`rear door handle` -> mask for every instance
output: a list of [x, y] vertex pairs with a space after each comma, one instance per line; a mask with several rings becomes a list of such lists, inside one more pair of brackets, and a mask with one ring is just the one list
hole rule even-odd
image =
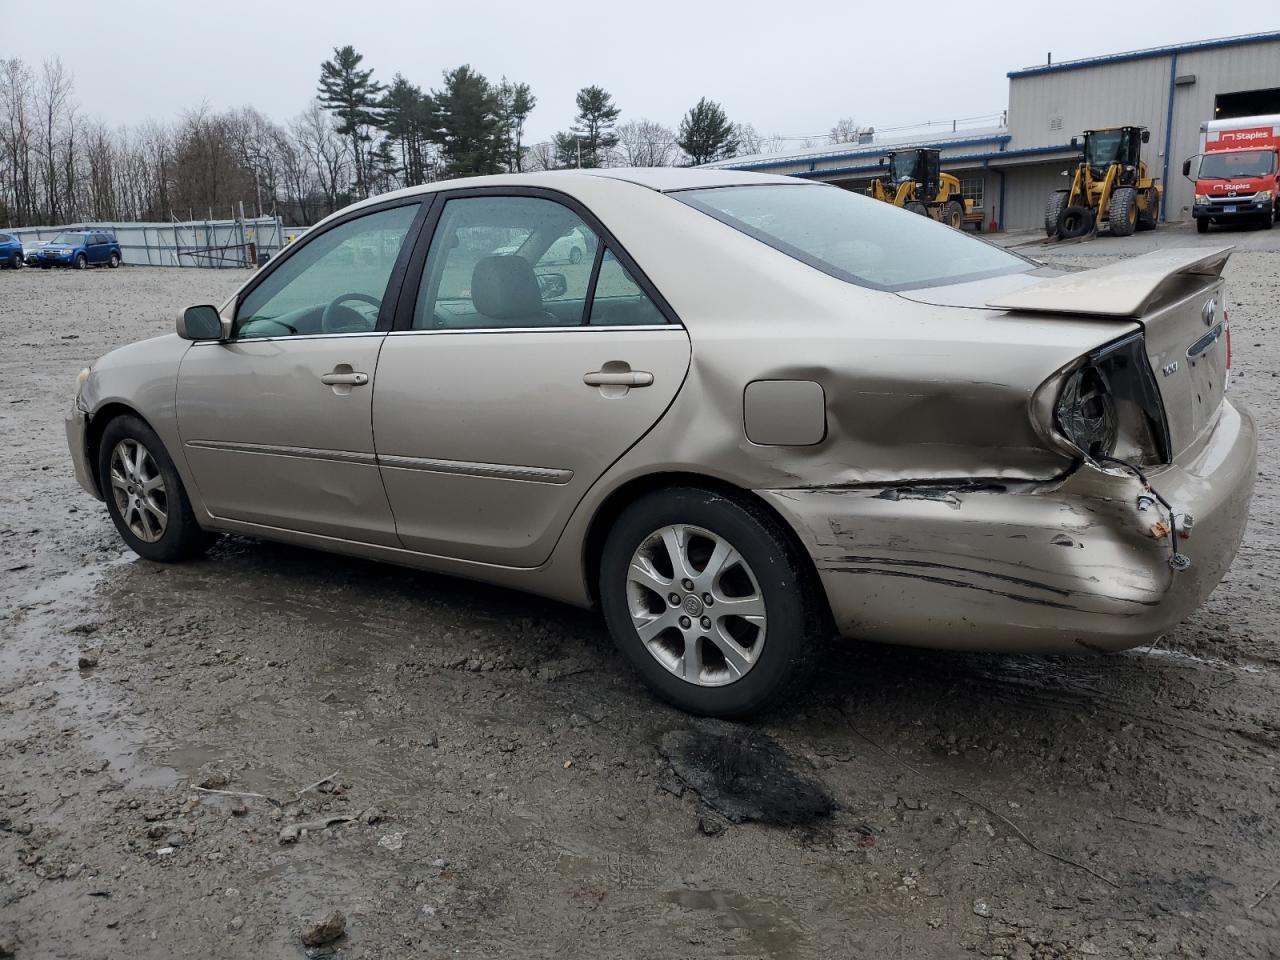
[[653, 374], [645, 371], [606, 371], [602, 370], [585, 374], [583, 378], [584, 383], [591, 386], [647, 387], [654, 382]]
[[361, 372], [332, 372], [321, 376], [321, 382], [327, 385], [363, 386], [367, 384], [369, 380], [368, 374]]

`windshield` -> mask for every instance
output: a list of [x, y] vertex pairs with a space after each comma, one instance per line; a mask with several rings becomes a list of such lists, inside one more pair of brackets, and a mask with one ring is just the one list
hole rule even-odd
[[1274, 172], [1275, 152], [1267, 150], [1249, 150], [1245, 151], [1217, 152], [1206, 154], [1203, 158], [1198, 176], [1207, 179], [1226, 179], [1265, 176]]
[[1113, 130], [1091, 133], [1088, 137], [1086, 145], [1086, 158], [1090, 167], [1096, 169], [1104, 168], [1117, 161], [1125, 133], [1121, 130]]
[[896, 153], [891, 158], [891, 178], [894, 183], [901, 183], [905, 181], [915, 179], [915, 170], [917, 154], [910, 152], [906, 153]]
[[958, 282], [1033, 269], [1032, 262], [931, 219], [834, 186], [798, 183], [794, 184], [767, 184], [679, 191], [672, 196], [798, 260], [841, 280], [876, 289], [897, 290]]
[[51, 243], [77, 246], [81, 241], [84, 235], [79, 233], [64, 232], [57, 235]]

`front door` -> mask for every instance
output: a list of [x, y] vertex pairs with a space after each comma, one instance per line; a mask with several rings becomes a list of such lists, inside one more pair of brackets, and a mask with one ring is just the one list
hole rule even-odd
[[[690, 359], [689, 339], [602, 237], [569, 207], [547, 197], [487, 195], [448, 199], [435, 230], [408, 326], [389, 335], [380, 358], [373, 413], [378, 458], [402, 543], [417, 552], [527, 568], [546, 560], [579, 500], [600, 475], [659, 419], [682, 384]], [[573, 242], [584, 256], [572, 257]]]
[[195, 343], [183, 358], [178, 378], [178, 419], [183, 451], [209, 512], [221, 518], [375, 544], [398, 545], [394, 525], [375, 459], [371, 421], [372, 397], [379, 352], [392, 311], [393, 273], [421, 204], [411, 203], [357, 216], [307, 238], [246, 294], [236, 309], [232, 338], [225, 342]]

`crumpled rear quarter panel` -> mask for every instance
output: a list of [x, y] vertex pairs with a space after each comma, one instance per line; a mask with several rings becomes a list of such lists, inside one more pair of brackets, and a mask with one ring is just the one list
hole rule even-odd
[[1150, 530], [1163, 516], [1155, 507], [1139, 511], [1137, 479], [1085, 466], [1060, 484], [1009, 484], [1005, 489], [962, 484], [904, 487], [768, 490], [760, 493], [793, 525], [812, 555], [842, 636], [918, 646], [1035, 653], [1118, 650], [1148, 642], [1178, 623], [1203, 602], [1229, 568], [1246, 526], [1256, 454], [1255, 428], [1249, 415], [1225, 402], [1219, 424], [1195, 457], [1150, 475], [1153, 484], [1180, 512], [1192, 513], [1196, 524], [1182, 548], [1194, 560], [1191, 569], [1177, 574], [1169, 567], [1170, 543]]

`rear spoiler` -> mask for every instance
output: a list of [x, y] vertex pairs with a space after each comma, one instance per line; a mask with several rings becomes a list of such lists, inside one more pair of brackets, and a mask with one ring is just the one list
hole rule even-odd
[[1021, 289], [1008, 292], [988, 302], [988, 306], [1001, 309], [1035, 312], [1080, 314], [1127, 318], [1142, 317], [1167, 284], [1179, 277], [1198, 276], [1211, 280], [1219, 277], [1234, 246], [1161, 250], [1101, 267], [1048, 278]]

